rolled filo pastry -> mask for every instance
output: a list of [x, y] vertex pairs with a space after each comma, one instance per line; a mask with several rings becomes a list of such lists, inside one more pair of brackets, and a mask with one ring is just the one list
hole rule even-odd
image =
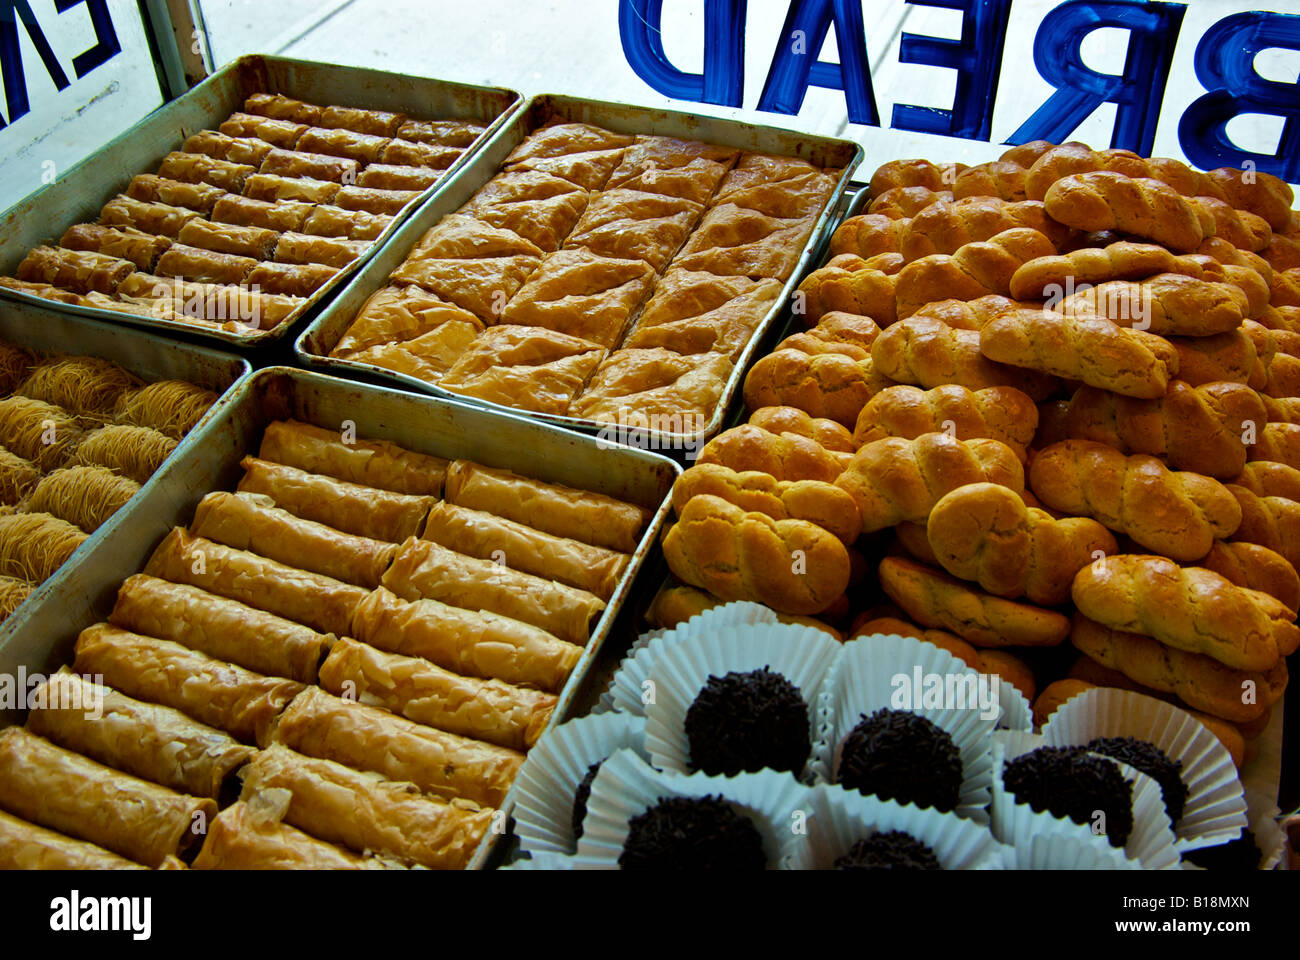
[[398, 493], [348, 482], [298, 468], [251, 457], [246, 457], [240, 462], [245, 472], [238, 485], [238, 492], [266, 494], [279, 506], [304, 519], [314, 521], [348, 533], [398, 544], [417, 533], [436, 498]]
[[421, 536], [452, 550], [586, 590], [606, 601], [611, 597], [630, 561], [629, 555], [545, 532], [489, 513], [442, 501], [432, 506]]
[[23, 728], [10, 727], [0, 731], [0, 807], [21, 818], [105, 848], [144, 865], [157, 868], [170, 855], [177, 855], [200, 843], [207, 823], [218, 813], [213, 799], [187, 796], [111, 768], [64, 749]]
[[460, 675], [499, 679], [508, 683], [559, 692], [584, 652], [582, 647], [560, 639], [538, 627], [487, 611], [466, 610], [433, 600], [404, 601], [383, 586], [373, 591], [356, 609], [352, 631], [354, 638], [391, 653], [423, 658]]
[[324, 524], [298, 517], [289, 511], [276, 507], [273, 498], [263, 494], [215, 492], [204, 496], [189, 527], [193, 534], [233, 548], [251, 551], [267, 558], [342, 581], [371, 588], [378, 586], [397, 549], [396, 544], [340, 531]]
[[176, 583], [187, 584], [307, 626], [322, 633], [343, 634], [349, 632], [354, 609], [369, 592], [364, 588], [276, 562], [247, 551], [237, 550], [191, 534], [183, 528], [174, 528], [157, 547], [145, 568], [146, 574]]
[[122, 584], [108, 622], [137, 634], [173, 641], [228, 662], [271, 676], [286, 677], [304, 683], [315, 683], [319, 666], [334, 639], [305, 626], [190, 585], [172, 582], [147, 575], [132, 575]]
[[244, 742], [266, 743], [273, 721], [290, 701], [304, 689], [304, 685], [288, 679], [267, 677], [211, 657], [174, 642], [136, 635], [104, 623], [85, 628], [77, 639], [73, 671], [102, 677], [102, 682], [135, 698], [172, 707], [201, 722], [219, 729]]
[[555, 535], [569, 538], [629, 554], [635, 551], [650, 514], [641, 507], [600, 494], [525, 478], [507, 470], [489, 468], [466, 460], [455, 460], [448, 469], [444, 496], [449, 502], [500, 516]]
[[310, 687], [297, 696], [276, 722], [272, 739], [302, 754], [332, 760], [355, 769], [374, 771], [393, 781], [413, 783], [426, 793], [449, 798], [459, 797], [492, 807], [500, 807], [525, 757], [521, 752], [435, 729], [382, 709], [331, 695], [318, 687]]
[[388, 441], [351, 438], [345, 443], [341, 431], [329, 430], [296, 420], [272, 422], [265, 430], [258, 456], [263, 459], [366, 486], [374, 487], [399, 493], [441, 496], [449, 462], [444, 459], [407, 450]]
[[240, 800], [227, 808], [211, 823], [203, 846], [193, 863], [193, 869], [210, 870], [286, 870], [389, 869], [400, 868], [399, 864], [374, 857], [363, 857], [313, 837]]
[[564, 640], [584, 645], [590, 637], [590, 626], [605, 607], [604, 602], [591, 593], [508, 568], [492, 561], [466, 556], [429, 541], [411, 538], [402, 545], [382, 581], [389, 590], [406, 600], [431, 599], [469, 610], [486, 610], [537, 626]]
[[219, 798], [224, 786], [229, 786], [235, 772], [257, 752], [222, 731], [198, 722], [173, 708], [139, 701], [63, 668], [37, 688], [26, 725], [31, 731], [59, 745], [114, 768], [183, 793], [204, 797]]
[[328, 690], [373, 706], [379, 706], [418, 722], [449, 732], [522, 751], [532, 746], [539, 738], [557, 704], [556, 695], [505, 684], [501, 681], [462, 677], [423, 660], [384, 652], [368, 645], [345, 638], [336, 643], [321, 669], [320, 684]]
[[144, 866], [119, 856], [94, 844], [71, 838], [0, 811], [0, 870], [144, 870]]
[[287, 789], [292, 795], [284, 820], [318, 838], [361, 852], [373, 851], [412, 864], [441, 869], [464, 869], [491, 823], [493, 810], [464, 800], [445, 800], [423, 796], [414, 785], [389, 781], [375, 773], [357, 771], [330, 760], [308, 757], [274, 743], [243, 770], [244, 798], [265, 789]]

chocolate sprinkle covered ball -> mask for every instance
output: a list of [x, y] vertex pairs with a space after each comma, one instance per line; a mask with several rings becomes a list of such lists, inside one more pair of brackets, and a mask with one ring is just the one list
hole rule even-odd
[[867, 871], [890, 870], [943, 870], [942, 866], [931, 848], [908, 834], [900, 831], [890, 831], [876, 834], [856, 842], [846, 854], [836, 859], [833, 866], [837, 870], [860, 870]]
[[1091, 753], [1084, 747], [1043, 747], [1009, 761], [1004, 766], [1003, 783], [1019, 802], [1028, 803], [1036, 812], [1049, 811], [1055, 816], [1064, 816], [1076, 823], [1092, 827], [1097, 812], [1104, 814], [1106, 832], [1111, 846], [1123, 848], [1132, 830], [1131, 787], [1114, 762]]
[[881, 709], [869, 717], [865, 716], [843, 742], [837, 782], [849, 789], [856, 789], [864, 794], [948, 812], [958, 805], [963, 777], [963, 769], [959, 750], [948, 733], [924, 717], [910, 712]]
[[590, 766], [575, 791], [571, 822], [575, 839], [580, 839], [583, 834], [583, 821], [585, 817], [592, 784], [600, 768], [603, 761], [598, 761]]
[[1263, 854], [1256, 842], [1253, 832], [1248, 829], [1244, 829], [1239, 837], [1225, 844], [1191, 851], [1183, 855], [1182, 859], [1210, 871], [1229, 872], [1255, 871], [1259, 869]]
[[627, 870], [764, 870], [767, 864], [760, 834], [748, 818], [738, 813], [719, 796], [659, 798], [657, 804], [629, 821], [629, 832], [619, 859], [620, 868]]
[[811, 750], [808, 708], [798, 687], [783, 676], [766, 668], [746, 672], [731, 672], [722, 677], [710, 676], [687, 712], [684, 723], [693, 768], [711, 775], [733, 776], [742, 772], [754, 772], [767, 768], [798, 775], [803, 769]]
[[1176, 825], [1182, 818], [1189, 790], [1181, 778], [1182, 763], [1171, 759], [1161, 750], [1153, 744], [1133, 737], [1094, 738], [1088, 745], [1088, 749], [1103, 754], [1128, 765], [1151, 777], [1160, 785], [1166, 810], [1172, 823]]

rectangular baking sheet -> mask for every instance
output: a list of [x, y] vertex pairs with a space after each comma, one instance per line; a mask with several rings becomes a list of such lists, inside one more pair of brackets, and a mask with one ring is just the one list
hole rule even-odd
[[31, 619], [42, 620], [37, 611], [53, 602], [58, 611], [71, 612], [64, 604], [77, 602], [84, 588], [83, 567], [112, 559], [120, 548], [124, 536], [159, 488], [182, 481], [195, 448], [203, 445], [215, 421], [230, 401], [234, 386], [251, 374], [251, 365], [241, 357], [131, 328], [62, 314], [43, 306], [16, 303], [0, 305], [0, 339], [45, 354], [87, 355], [114, 361], [143, 380], [182, 379], [217, 392], [219, 400], [188, 434], [139, 492], [82, 544], [80, 548], [0, 626], [0, 649], [4, 649], [13, 637], [28, 634]]
[[[0, 216], [0, 274], [12, 276], [29, 250], [44, 243], [56, 243], [64, 230], [75, 223], [97, 221], [102, 205], [125, 189], [134, 175], [154, 170], [162, 159], [198, 130], [217, 128], [255, 92], [277, 93], [322, 105], [340, 105], [403, 112], [420, 119], [467, 120], [483, 124], [487, 128], [439, 180], [403, 210], [360, 258], [344, 268], [308, 300], [299, 311], [273, 328], [244, 335], [189, 323], [53, 302], [53, 309], [109, 322], [157, 329], [161, 332], [220, 341], [239, 348], [257, 348], [281, 339], [322, 301], [331, 296], [429, 198], [439, 193], [469, 160], [502, 132], [509, 117], [521, 106], [522, 98], [514, 91], [389, 73], [377, 70], [263, 56], [247, 56], [234, 61], [184, 95], [149, 114], [139, 124]], [[52, 301], [0, 287], [0, 301], [36, 303], [50, 306]]]
[[[151, 484], [139, 507], [119, 525], [111, 548], [84, 557], [73, 577], [53, 586], [0, 645], [0, 673], [49, 672], [69, 661], [79, 631], [107, 617], [122, 580], [143, 568], [152, 551], [173, 526], [189, 524], [199, 500], [210, 491], [234, 489], [242, 473], [239, 463], [244, 454], [256, 451], [267, 423], [290, 417], [336, 430], [345, 419], [354, 422], [357, 436], [389, 440], [411, 450], [447, 458], [467, 458], [486, 465], [511, 469], [530, 477], [598, 492], [640, 505], [652, 513], [652, 519], [563, 691], [547, 728], [563, 721], [579, 702], [587, 672], [597, 659], [647, 556], [656, 548], [658, 534], [670, 508], [668, 497], [681, 468], [659, 454], [625, 448], [604, 449], [592, 438], [524, 418], [437, 398], [415, 395], [286, 367], [270, 367], [243, 381], [206, 425], [183, 456], [176, 457], [166, 481]], [[482, 868], [503, 834], [488, 833], [469, 867]], [[513, 789], [501, 808], [508, 814], [513, 806]]]
[[839, 201], [864, 152], [855, 143], [763, 126], [672, 111], [547, 94], [534, 97], [507, 122], [500, 134], [476, 153], [438, 195], [426, 201], [404, 226], [358, 271], [340, 294], [326, 305], [298, 339], [294, 348], [302, 363], [344, 375], [400, 384], [404, 387], [595, 434], [608, 429], [610, 425], [574, 416], [530, 412], [456, 394], [411, 376], [366, 363], [329, 356], [367, 299], [387, 283], [388, 275], [402, 263], [425, 231], [469, 200], [496, 173], [504, 160], [518, 144], [555, 114], [570, 122], [585, 122], [623, 133], [669, 136], [726, 145], [752, 151], [794, 156], [818, 165], [843, 168], [836, 186], [779, 298], [763, 317], [736, 363], [711, 418], [702, 430], [687, 434], [650, 431], [636, 438], [636, 445], [664, 451], [697, 450], [710, 437], [720, 431], [749, 364], [773, 323], [786, 312], [789, 299], [806, 268], [820, 257], [824, 245], [838, 221]]

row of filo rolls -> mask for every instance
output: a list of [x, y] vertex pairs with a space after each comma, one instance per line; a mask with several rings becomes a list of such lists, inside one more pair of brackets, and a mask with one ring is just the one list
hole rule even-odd
[[505, 832], [501, 806], [526, 752], [542, 734], [606, 604], [626, 571], [649, 517], [642, 508], [599, 494], [542, 482], [464, 460], [445, 460], [288, 419], [267, 425], [257, 456], [246, 456], [236, 492], [211, 492], [200, 501], [190, 524], [167, 533], [141, 573], [123, 582], [108, 620], [80, 632], [73, 664], [48, 678], [34, 694], [26, 725], [0, 730], [0, 867], [391, 868], [463, 868], [488, 831]]
[[218, 398], [211, 390], [179, 379], [146, 383], [112, 361], [90, 356], [40, 356], [20, 346], [0, 341], [0, 621], [9, 618], [37, 586], [51, 577], [91, 535], [135, 495]]

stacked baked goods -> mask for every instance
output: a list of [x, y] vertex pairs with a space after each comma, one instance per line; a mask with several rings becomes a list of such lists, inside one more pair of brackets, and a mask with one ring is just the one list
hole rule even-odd
[[711, 440], [673, 491], [678, 520], [664, 539], [668, 563], [682, 585], [662, 594], [655, 611], [669, 623], [722, 600], [756, 600], [786, 614], [820, 617], [850, 635], [910, 634], [947, 648], [981, 671], [997, 673], [1047, 708], [1088, 685], [1130, 688], [1180, 705], [1207, 719], [1240, 764], [1287, 686], [1287, 658], [1300, 642], [1300, 538], [1300, 305], [1300, 219], [1290, 187], [1265, 173], [1228, 169], [1201, 173], [1177, 161], [1040, 142], [1013, 147], [999, 161], [970, 168], [916, 160], [887, 162], [872, 176], [868, 212], [845, 221], [832, 239], [832, 260], [802, 282], [804, 325], [752, 368], [744, 385], [751, 420]]
[[424, 121], [385, 111], [310, 104], [277, 94], [259, 93], [215, 130], [199, 130], [163, 159], [155, 173], [135, 175], [124, 192], [103, 205], [98, 222], [70, 226], [55, 245], [36, 247], [18, 266], [15, 278], [0, 278], [0, 285], [62, 302], [246, 333], [273, 328], [295, 315], [318, 290], [365, 252], [402, 211], [435, 183], [483, 131], [481, 125], [460, 121]]
[[[188, 527], [176, 527], [159, 544], [142, 572], [124, 581], [107, 620], [80, 632], [72, 667], [48, 681], [78, 687], [81, 702], [100, 703], [102, 716], [71, 708], [32, 709], [26, 727], [0, 731], [0, 808], [20, 821], [0, 824], [0, 863], [74, 866], [112, 855], [155, 868], [177, 857], [199, 868], [464, 868], [488, 831], [504, 832], [503, 802], [525, 754], [540, 737], [650, 518], [641, 507], [462, 460], [446, 460], [293, 420], [270, 423], [234, 492], [211, 492], [200, 501]], [[198, 830], [172, 828], [197, 808], [206, 812]]]
[[835, 187], [839, 171], [819, 168], [803, 160], [660, 136], [629, 136], [586, 124], [556, 120], [530, 134], [505, 160], [500, 171], [463, 206], [434, 225], [358, 314], [329, 355], [396, 371], [456, 393], [518, 409], [687, 434], [703, 428], [717, 406], [736, 361], [778, 298]]
[[11, 615], [33, 590], [57, 571], [89, 536], [126, 504], [175, 449], [178, 443], [218, 399], [212, 391], [177, 379], [146, 384], [112, 361], [88, 356], [40, 356], [20, 347], [0, 341], [0, 511], [0, 621]]

